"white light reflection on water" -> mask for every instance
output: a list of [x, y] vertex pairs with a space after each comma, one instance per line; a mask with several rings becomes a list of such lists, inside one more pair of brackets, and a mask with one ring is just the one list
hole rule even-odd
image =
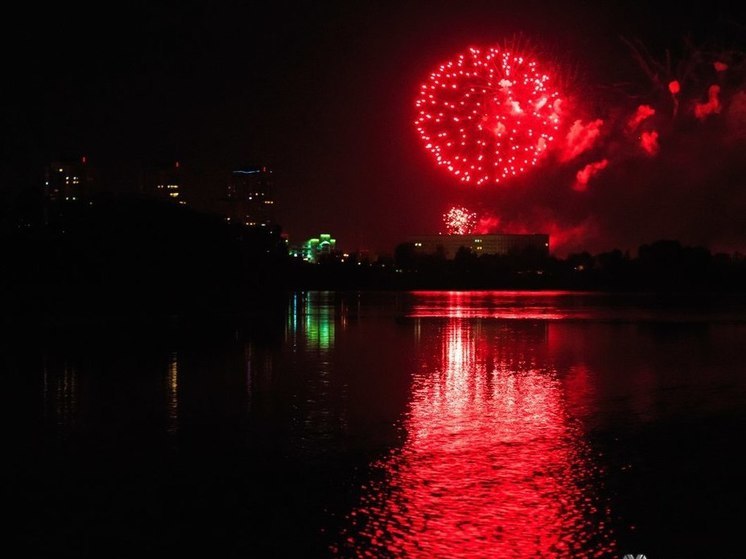
[[64, 438], [68, 436], [73, 428], [77, 418], [79, 409], [79, 388], [78, 371], [72, 364], [65, 362], [59, 370], [45, 362], [43, 366], [43, 379], [42, 390], [45, 409], [45, 417], [53, 423], [58, 436]]
[[172, 438], [178, 434], [179, 426], [179, 378], [178, 355], [176, 351], [170, 354], [166, 377], [166, 391], [167, 401], [166, 405], [167, 417], [166, 431]]

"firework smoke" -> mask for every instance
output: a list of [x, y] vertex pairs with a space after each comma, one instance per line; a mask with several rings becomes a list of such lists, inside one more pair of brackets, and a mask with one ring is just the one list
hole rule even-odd
[[588, 164], [582, 169], [576, 173], [576, 180], [573, 186], [573, 190], [582, 192], [586, 190], [590, 179], [608, 166], [608, 159], [602, 159], [602, 160]]
[[721, 109], [721, 105], [719, 100], [720, 86], [714, 84], [709, 87], [708, 92], [708, 101], [704, 103], [696, 103], [694, 107], [694, 113], [697, 119], [703, 120], [710, 115], [719, 113]]
[[499, 232], [499, 229], [501, 221], [497, 216], [488, 213], [479, 217], [475, 228], [474, 233], [479, 234], [486, 234], [495, 233]]
[[561, 158], [564, 161], [568, 161], [591, 149], [599, 138], [601, 129], [604, 123], [603, 119], [597, 119], [584, 125], [581, 120], [576, 120], [573, 124], [566, 136], [566, 141]]
[[656, 110], [649, 105], [646, 104], [638, 106], [637, 110], [633, 116], [628, 122], [627, 126], [628, 130], [633, 131], [645, 120], [654, 115], [655, 115]]
[[653, 156], [657, 154], [659, 150], [658, 137], [659, 135], [657, 131], [653, 130], [654, 131], [645, 131], [641, 134], [640, 143], [641, 141], [641, 146], [648, 155]]

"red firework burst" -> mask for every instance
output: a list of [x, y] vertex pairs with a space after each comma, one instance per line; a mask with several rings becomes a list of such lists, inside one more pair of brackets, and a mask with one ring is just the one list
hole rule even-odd
[[466, 207], [453, 207], [446, 213], [443, 216], [447, 234], [452, 235], [467, 235], [473, 233], [477, 222], [477, 214], [469, 211]]
[[519, 54], [493, 47], [486, 49], [472, 48], [438, 67], [421, 86], [416, 103], [418, 114], [415, 124], [427, 149], [431, 151], [439, 165], [445, 167], [462, 182], [478, 185], [492, 182], [496, 183], [524, 172], [534, 165], [554, 140], [560, 124], [560, 94], [550, 86], [550, 76], [540, 71], [536, 62]]

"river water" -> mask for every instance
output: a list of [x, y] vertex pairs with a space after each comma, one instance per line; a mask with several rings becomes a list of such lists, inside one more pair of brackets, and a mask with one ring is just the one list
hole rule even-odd
[[154, 322], [71, 323], [9, 333], [0, 347], [3, 389], [4, 474], [2, 483], [9, 539], [30, 555], [43, 557], [207, 555], [217, 557], [287, 557], [600, 558], [644, 554], [647, 558], [742, 557], [738, 534], [744, 520], [743, 459], [739, 450], [746, 425], [746, 307], [743, 300], [568, 293], [468, 292], [364, 293], [306, 292], [293, 294], [262, 311], [229, 320], [169, 318]]

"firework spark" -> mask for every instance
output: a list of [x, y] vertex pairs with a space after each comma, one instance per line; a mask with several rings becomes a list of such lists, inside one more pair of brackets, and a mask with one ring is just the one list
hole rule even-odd
[[442, 166], [464, 183], [478, 185], [497, 183], [525, 172], [536, 164], [556, 138], [560, 123], [560, 93], [551, 86], [551, 76], [540, 70], [536, 61], [516, 53], [493, 47], [485, 49], [472, 48], [436, 68], [422, 85], [416, 103], [418, 114], [415, 124], [425, 146], [433, 155], [438, 165]]
[[477, 221], [477, 214], [469, 211], [466, 207], [453, 207], [447, 212], [443, 216], [447, 234], [452, 235], [468, 235], [474, 232]]

